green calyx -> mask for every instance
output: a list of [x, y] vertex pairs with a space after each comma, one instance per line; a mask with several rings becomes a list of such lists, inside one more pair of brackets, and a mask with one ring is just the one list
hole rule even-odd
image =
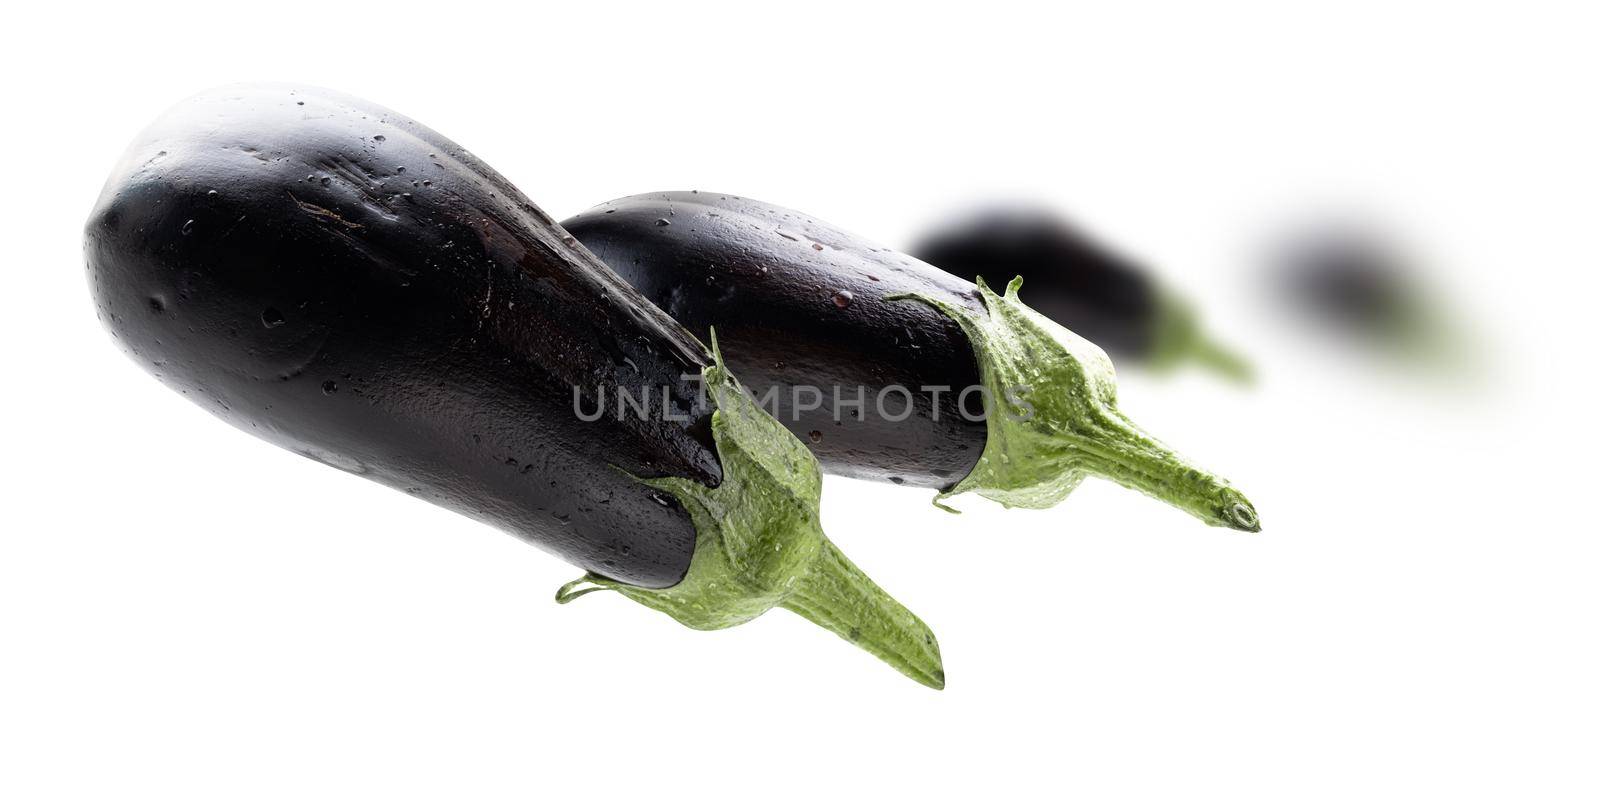
[[919, 683], [942, 690], [945, 680], [938, 644], [929, 628], [855, 566], [823, 535], [818, 517], [822, 478], [815, 460], [802, 444], [756, 404], [726, 370], [713, 336], [714, 365], [703, 370], [705, 389], [715, 408], [712, 423], [714, 441], [723, 470], [723, 480], [715, 489], [682, 477], [640, 480], [675, 497], [689, 514], [696, 529], [696, 544], [686, 576], [672, 588], [650, 589], [622, 583], [591, 573], [560, 588], [555, 598], [562, 604], [592, 591], [612, 590], [695, 629], [712, 630], [743, 624], [774, 607], [786, 608], [863, 648]]
[[1164, 291], [1158, 301], [1155, 325], [1148, 364], [1151, 369], [1159, 371], [1171, 370], [1188, 362], [1205, 367], [1231, 381], [1246, 385], [1254, 380], [1254, 370], [1247, 360], [1205, 334], [1201, 326], [1198, 314], [1188, 302]]
[[977, 464], [964, 479], [937, 497], [934, 502], [965, 492], [974, 492], [1009, 507], [1046, 508], [1061, 502], [1088, 474], [1105, 478], [1183, 509], [1209, 524], [1246, 531], [1260, 530], [1252, 504], [1226, 481], [1189, 463], [1124, 416], [1116, 406], [1116, 378], [1111, 362], [1100, 348], [1025, 306], [1017, 296], [1023, 279], [1016, 277], [1001, 297], [979, 279], [976, 285], [987, 312], [976, 312], [930, 296], [905, 294], [889, 298], [926, 302], [955, 320], [966, 333], [977, 357], [984, 390], [988, 441]]

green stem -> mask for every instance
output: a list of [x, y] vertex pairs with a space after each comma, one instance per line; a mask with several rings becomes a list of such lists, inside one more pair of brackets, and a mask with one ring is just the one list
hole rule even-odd
[[1248, 531], [1259, 530], [1259, 518], [1248, 500], [1224, 480], [1192, 464], [1127, 419], [1116, 406], [1116, 376], [1103, 350], [1028, 308], [1018, 297], [1021, 278], [1014, 279], [1002, 297], [981, 281], [976, 284], [987, 312], [976, 312], [932, 297], [913, 295], [893, 297], [919, 300], [941, 310], [962, 325], [973, 348], [983, 380], [988, 431], [984, 451], [971, 473], [939, 498], [972, 491], [1010, 507], [1045, 508], [1061, 502], [1088, 474], [1103, 477], [1178, 507], [1211, 524]]
[[675, 497], [690, 517], [696, 530], [695, 549], [682, 581], [665, 589], [649, 589], [618, 582], [591, 573], [560, 588], [555, 599], [563, 604], [592, 591], [612, 590], [698, 630], [715, 630], [748, 622], [774, 607], [784, 607], [838, 634], [926, 686], [942, 689], [944, 680], [938, 645], [928, 627], [845, 558], [823, 533], [817, 516], [822, 482], [819, 468], [806, 447], [759, 407], [727, 372], [713, 339], [714, 366], [704, 370], [704, 385], [715, 407], [711, 427], [724, 476], [714, 489], [691, 479], [661, 478], [642, 481]]
[[935, 689], [944, 689], [945, 679], [938, 643], [928, 626], [874, 583], [829, 542], [825, 542], [809, 573], [797, 583], [794, 590], [780, 605], [862, 648], [918, 682]]
[[1159, 300], [1155, 333], [1148, 359], [1150, 367], [1155, 370], [1168, 370], [1185, 363], [1195, 363], [1237, 384], [1253, 383], [1254, 374], [1252, 365], [1239, 353], [1209, 337], [1202, 330], [1199, 317], [1191, 305], [1171, 294], [1163, 294]]
[[1118, 411], [1110, 410], [1093, 423], [1082, 426], [1070, 444], [1077, 460], [1075, 466], [1186, 511], [1209, 524], [1250, 532], [1260, 531], [1259, 522], [1253, 507], [1244, 495], [1217, 476], [1196, 466], [1145, 432]]
[[1231, 348], [1226, 347], [1209, 337], [1201, 336], [1195, 339], [1190, 349], [1193, 361], [1235, 383], [1247, 385], [1253, 383], [1255, 379], [1254, 366]]

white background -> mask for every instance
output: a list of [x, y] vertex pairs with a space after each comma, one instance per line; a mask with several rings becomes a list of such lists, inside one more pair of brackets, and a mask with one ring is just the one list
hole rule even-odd
[[[1348, 3], [1292, 8], [1283, 3], [904, 6], [671, 2], [476, 6], [470, 3], [38, 4], [8, 9], [4, 80], [3, 504], [0, 537], [0, 793], [220, 793], [967, 792], [997, 787], [1108, 793], [1593, 793], [1597, 787], [1597, 540], [1593, 498], [1600, 47], [1583, 4]], [[1212, 329], [1250, 351], [1266, 378], [1251, 392], [1198, 375], [1124, 377], [1123, 407], [1148, 428], [1248, 491], [1265, 521], [1258, 537], [1216, 529], [1102, 481], [1049, 512], [1005, 511], [972, 498], [958, 518], [929, 507], [929, 492], [830, 479], [824, 494], [824, 526], [848, 553], [939, 632], [950, 683], [929, 691], [792, 615], [776, 612], [735, 630], [698, 634], [611, 594], [557, 607], [550, 596], [576, 569], [484, 526], [248, 438], [178, 398], [122, 357], [95, 322], [82, 271], [80, 227], [121, 149], [157, 112], [194, 91], [240, 79], [311, 82], [366, 97], [434, 126], [496, 166], [557, 218], [630, 192], [693, 188], [740, 193], [795, 207], [886, 243], [903, 243], [942, 210], [985, 197], [1029, 196], [1072, 211], [1084, 224], [1155, 264], [1206, 308]], [[1470, 384], [1425, 379], [1313, 341], [1268, 308], [1253, 280], [1262, 245], [1285, 220], [1326, 207], [1357, 208], [1401, 230], [1476, 340], [1483, 373]]]

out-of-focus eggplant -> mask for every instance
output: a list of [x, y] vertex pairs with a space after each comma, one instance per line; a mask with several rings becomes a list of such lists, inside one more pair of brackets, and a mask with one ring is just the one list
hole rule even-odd
[[1149, 269], [1096, 240], [1056, 213], [1030, 209], [993, 209], [935, 227], [909, 249], [914, 256], [969, 281], [980, 277], [997, 284], [1020, 274], [1029, 288], [1029, 306], [1102, 347], [1118, 363], [1138, 364], [1160, 370], [1191, 362], [1207, 366], [1234, 380], [1249, 380], [1252, 370], [1242, 358], [1203, 334], [1195, 309], [1165, 286]]

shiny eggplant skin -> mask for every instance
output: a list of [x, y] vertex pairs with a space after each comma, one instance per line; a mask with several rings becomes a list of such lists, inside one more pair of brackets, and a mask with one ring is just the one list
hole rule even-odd
[[1161, 292], [1145, 268], [1096, 241], [1060, 217], [1043, 210], [991, 210], [938, 227], [908, 249], [915, 257], [971, 282], [980, 276], [992, 285], [1000, 285], [1019, 275], [1024, 279], [1029, 306], [1105, 349], [1116, 361], [1138, 361], [1151, 355], [1157, 344]]
[[[227, 87], [184, 101], [141, 134], [109, 180], [86, 228], [86, 253], [93, 296], [101, 320], [138, 364], [215, 415], [265, 440], [499, 527], [592, 572], [632, 585], [666, 588], [683, 578], [695, 545], [695, 529], [682, 507], [634, 477], [679, 476], [714, 486], [722, 475], [696, 382], [709, 357], [700, 344], [595, 259], [505, 179], [454, 143], [402, 115], [348, 96], [304, 86]], [[574, 387], [589, 401], [623, 392], [673, 398], [674, 411], [580, 420]]]
[[[964, 406], [958, 405], [962, 391], [981, 382], [976, 358], [965, 334], [952, 319], [922, 302], [889, 299], [896, 294], [921, 293], [977, 310], [983, 306], [972, 285], [887, 247], [879, 247], [801, 213], [737, 196], [695, 192], [638, 195], [603, 204], [563, 222], [563, 226], [628, 282], [698, 336], [714, 326], [729, 366], [760, 399], [776, 387], [781, 400], [765, 405], [789, 430], [808, 443], [826, 471], [846, 476], [943, 489], [961, 480], [980, 458], [987, 434], [980, 393], [969, 392]], [[857, 384], [865, 388], [866, 410], [851, 406]], [[812, 393], [796, 394], [796, 388], [817, 390], [822, 406], [806, 410]], [[878, 395], [886, 411], [875, 408]]]

